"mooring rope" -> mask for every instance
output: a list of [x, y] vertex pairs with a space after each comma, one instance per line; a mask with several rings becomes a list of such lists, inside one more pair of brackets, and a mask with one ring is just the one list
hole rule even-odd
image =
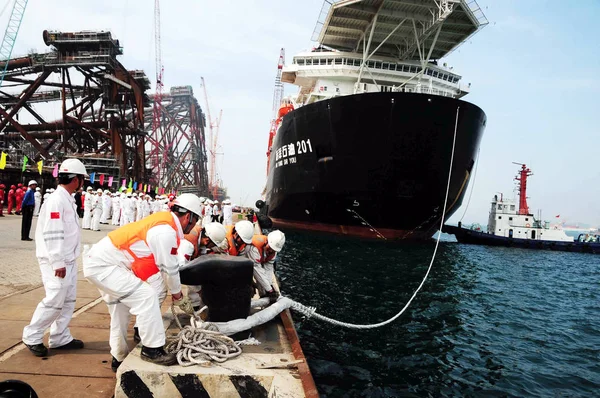
[[309, 307], [297, 302], [293, 301], [291, 308], [301, 313], [308, 318], [314, 317], [316, 319], [338, 326], [354, 329], [371, 329], [384, 326], [392, 322], [402, 315], [412, 302], [426, 281], [435, 259], [441, 236], [441, 232], [444, 222], [449, 193], [455, 149], [457, 131], [460, 107], [457, 107], [455, 126], [452, 147], [448, 179], [441, 220], [437, 240], [429, 266], [422, 281], [409, 300], [405, 305], [397, 314], [385, 321], [373, 324], [356, 324], [339, 321], [317, 313], [315, 307]]
[[[241, 354], [241, 349], [235, 341], [219, 332], [217, 327], [209, 322], [203, 322], [192, 315], [190, 320], [191, 324], [183, 328], [175, 312], [173, 303], [171, 309], [177, 324], [181, 330], [178, 334], [177, 339], [166, 345], [167, 352], [176, 354], [180, 366], [189, 366], [197, 364], [205, 364], [211, 360], [222, 363]], [[339, 321], [316, 312], [316, 307], [309, 307], [285, 297], [290, 303], [290, 308], [299, 312], [308, 318], [314, 318], [334, 325], [352, 329], [371, 329], [384, 326], [394, 321], [404, 313], [423, 286], [432, 268], [438, 249], [447, 206], [452, 172], [460, 107], [457, 110], [448, 178], [446, 191], [438, 235], [431, 260], [423, 279], [411, 297], [405, 305], [397, 314], [385, 321], [373, 324], [357, 324]], [[206, 307], [199, 311], [203, 311]]]

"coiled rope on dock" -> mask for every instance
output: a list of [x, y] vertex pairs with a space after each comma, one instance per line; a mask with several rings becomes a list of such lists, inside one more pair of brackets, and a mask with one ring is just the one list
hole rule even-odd
[[231, 338], [222, 334], [217, 327], [209, 322], [205, 322], [197, 321], [195, 317], [191, 315], [190, 322], [192, 324], [183, 327], [178, 318], [173, 305], [171, 309], [177, 324], [180, 329], [176, 339], [166, 345], [165, 350], [169, 353], [176, 354], [179, 365], [183, 366], [202, 365], [212, 361], [221, 363], [238, 356], [243, 352], [237, 343]]

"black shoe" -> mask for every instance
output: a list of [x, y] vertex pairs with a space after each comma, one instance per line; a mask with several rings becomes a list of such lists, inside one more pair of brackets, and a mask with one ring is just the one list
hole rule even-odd
[[134, 333], [133, 338], [136, 343], [140, 343], [141, 342], [141, 338], [139, 334], [139, 329], [136, 327], [134, 327]]
[[22, 241], [33, 241], [33, 239], [29, 238], [21, 238]]
[[64, 345], [57, 347], [52, 347], [52, 349], [63, 349], [67, 350], [76, 349], [80, 349], [84, 348], [84, 344], [82, 341], [77, 339], [73, 339], [72, 341]]
[[43, 357], [47, 356], [48, 352], [48, 349], [41, 343], [35, 345], [31, 345], [25, 344], [30, 351], [36, 356], [39, 357]]
[[173, 354], [169, 354], [164, 351], [164, 347], [152, 348], [142, 346], [141, 355], [141, 359], [148, 362], [160, 365], [169, 366], [177, 364], [177, 357]]
[[111, 367], [112, 371], [116, 373], [119, 367], [122, 363], [123, 362], [119, 362], [116, 358], [112, 357]]

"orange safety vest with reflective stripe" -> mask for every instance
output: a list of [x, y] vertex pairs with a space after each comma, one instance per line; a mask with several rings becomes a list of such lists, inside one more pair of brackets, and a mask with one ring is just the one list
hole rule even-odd
[[268, 241], [268, 237], [264, 235], [254, 235], [252, 239], [252, 245], [257, 249], [259, 253], [261, 258], [260, 263], [263, 264], [267, 262], [272, 260], [275, 256], [276, 254], [274, 253], [271, 255], [265, 258], [265, 246], [267, 245]]
[[236, 256], [238, 256], [240, 251], [243, 250], [246, 245], [247, 244], [243, 243], [242, 244], [239, 249], [236, 247], [233, 236], [234, 225], [228, 225], [230, 226], [226, 226], [226, 237], [228, 244], [228, 251], [229, 255]]
[[[125, 250], [132, 256], [134, 260], [131, 266], [133, 273], [144, 282], [151, 276], [159, 272], [153, 253], [146, 257], [138, 257], [131, 249], [131, 245], [139, 241], [146, 241], [146, 237], [148, 230], [155, 226], [162, 225], [169, 225], [177, 232], [177, 225], [171, 212], [157, 212], [138, 221], [126, 225], [109, 233], [108, 236], [115, 247], [121, 250]], [[179, 247], [180, 239], [177, 233], [177, 246]]]

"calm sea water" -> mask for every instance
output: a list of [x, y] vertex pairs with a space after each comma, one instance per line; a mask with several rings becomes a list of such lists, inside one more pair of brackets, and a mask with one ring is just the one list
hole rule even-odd
[[[440, 245], [432, 271], [425, 285], [406, 313], [392, 324], [378, 329], [364, 331], [344, 329], [293, 314], [303, 348], [321, 396], [330, 397], [470, 396], [515, 397], [579, 397], [600, 396], [600, 256], [595, 255], [487, 247], [445, 242]], [[403, 307], [421, 281], [431, 259], [434, 243], [398, 245], [381, 242], [369, 242], [288, 232], [286, 246], [277, 268], [283, 293], [305, 304], [317, 307], [317, 312], [343, 321], [357, 323], [375, 323], [390, 318]]]

